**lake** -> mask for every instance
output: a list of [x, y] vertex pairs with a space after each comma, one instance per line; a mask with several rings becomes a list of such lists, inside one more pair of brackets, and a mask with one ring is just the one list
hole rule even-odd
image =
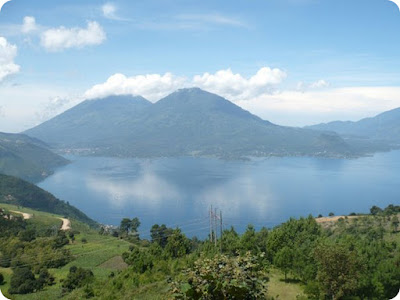
[[73, 163], [59, 169], [51, 176], [38, 185], [80, 209], [93, 219], [104, 224], [118, 225], [123, 217], [139, 217], [142, 223], [140, 230], [142, 238], [149, 238], [149, 228], [156, 223], [173, 227], [178, 226], [189, 236], [206, 237], [209, 230], [208, 210], [211, 205], [222, 211], [224, 227], [234, 226], [239, 232], [243, 231], [248, 223], [253, 223], [258, 229], [262, 226], [272, 227], [292, 217], [333, 213], [337, 215], [358, 212], [366, 213], [373, 204], [381, 207], [400, 203], [400, 150], [387, 153], [379, 153], [374, 156], [350, 160], [303, 157], [270, 158], [254, 159], [250, 161], [227, 161], [209, 158], [190, 158], [128, 159], [96, 157], [67, 157]]

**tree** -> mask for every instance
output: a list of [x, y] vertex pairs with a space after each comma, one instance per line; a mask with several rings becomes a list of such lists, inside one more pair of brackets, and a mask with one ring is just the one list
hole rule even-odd
[[257, 252], [257, 239], [255, 229], [253, 225], [249, 224], [246, 229], [245, 233], [242, 236], [240, 241], [241, 245], [241, 248], [246, 251], [250, 251]]
[[154, 264], [155, 257], [146, 249], [147, 250], [138, 249], [140, 248], [136, 247], [130, 252], [132, 253], [123, 253], [122, 257], [125, 262], [126, 263], [131, 266], [134, 271], [138, 273], [143, 273], [153, 268]]
[[36, 282], [35, 277], [31, 270], [29, 268], [25, 267], [20, 267], [22, 268], [15, 268], [11, 277], [9, 293], [12, 294], [26, 294], [34, 292], [36, 287]]
[[335, 214], [332, 212], [331, 212], [327, 215], [330, 217], [334, 216]]
[[73, 231], [69, 231], [68, 234], [69, 237], [72, 243], [74, 243], [75, 239], [75, 235]]
[[274, 263], [276, 266], [284, 271], [285, 279], [286, 282], [287, 280], [287, 274], [291, 269], [293, 267], [293, 263], [294, 253], [292, 249], [286, 246], [285, 247], [278, 251], [274, 259]]
[[374, 207], [371, 207], [370, 212], [372, 215], [376, 215], [382, 213], [382, 209], [376, 206], [372, 206]]
[[62, 285], [62, 287], [69, 291], [82, 287], [90, 283], [94, 280], [94, 276], [92, 272], [92, 271], [85, 269], [80, 267], [72, 266], [67, 277], [64, 281]]
[[65, 245], [69, 244], [69, 240], [65, 232], [60, 230], [61, 231], [58, 231], [57, 235], [54, 239], [53, 244], [53, 248], [56, 249], [61, 248]]
[[163, 249], [166, 246], [168, 237], [172, 232], [173, 231], [171, 228], [167, 228], [166, 225], [162, 224], [160, 227], [158, 224], [154, 224], [156, 225], [153, 225], [150, 231], [151, 233], [151, 237], [152, 243], [156, 243], [160, 245]]
[[321, 243], [315, 250], [314, 254], [318, 265], [317, 280], [327, 296], [333, 299], [338, 299], [345, 295], [349, 295], [353, 291], [357, 290], [357, 284], [362, 266], [358, 260], [356, 252], [348, 250], [345, 246], [337, 244], [327, 243]]
[[398, 230], [399, 225], [400, 221], [399, 223], [399, 218], [396, 216], [395, 215], [392, 219], [391, 224], [391, 226], [393, 230], [393, 232], [397, 232]]
[[128, 233], [132, 227], [132, 220], [128, 218], [124, 218], [121, 220], [120, 227], [120, 231], [125, 233], [128, 234]]
[[179, 228], [176, 228], [168, 238], [167, 243], [165, 247], [166, 252], [170, 257], [175, 258], [181, 257], [189, 253], [190, 249], [190, 242], [187, 238], [181, 231]]
[[55, 279], [54, 276], [51, 275], [46, 268], [42, 268], [39, 273], [39, 277], [37, 280], [37, 285], [38, 289], [42, 289], [44, 286], [49, 285], [49, 286], [54, 284]]
[[141, 224], [140, 220], [136, 217], [132, 219], [131, 224], [131, 228], [132, 232], [137, 233], [138, 229], [139, 228]]

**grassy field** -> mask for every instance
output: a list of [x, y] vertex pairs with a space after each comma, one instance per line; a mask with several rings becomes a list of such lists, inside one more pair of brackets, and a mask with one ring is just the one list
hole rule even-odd
[[[67, 275], [71, 266], [76, 266], [91, 269], [97, 280], [103, 280], [107, 278], [112, 271], [116, 272], [126, 266], [121, 263], [122, 259], [120, 257], [123, 252], [127, 251], [129, 247], [129, 243], [123, 240], [108, 236], [99, 235], [97, 231], [92, 229], [87, 225], [75, 220], [71, 220], [72, 230], [79, 233], [75, 235], [75, 241], [64, 247], [70, 250], [74, 260], [62, 268], [56, 269], [49, 269], [49, 271], [56, 279], [56, 284], [50, 287], [46, 287], [44, 290], [33, 294], [23, 295], [13, 295], [11, 299], [32, 299], [43, 300], [47, 299], [51, 300], [59, 298], [61, 294], [61, 286], [60, 279], [65, 278]], [[30, 209], [4, 204], [0, 204], [0, 208], [28, 213], [34, 216], [26, 222], [33, 222], [41, 226], [54, 227], [60, 228], [62, 222], [59, 218], [62, 216], [37, 211]], [[9, 286], [9, 279], [12, 273], [11, 269], [0, 268], [0, 272], [5, 276], [6, 284], [0, 287], [6, 296], [10, 297], [6, 292]]]
[[274, 297], [274, 299], [287, 300], [297, 299], [297, 296], [305, 296], [303, 292], [303, 288], [300, 283], [292, 282], [284, 282], [284, 274], [280, 271], [276, 269], [272, 268], [270, 271], [269, 276], [270, 280], [268, 284], [268, 294], [270, 297]]

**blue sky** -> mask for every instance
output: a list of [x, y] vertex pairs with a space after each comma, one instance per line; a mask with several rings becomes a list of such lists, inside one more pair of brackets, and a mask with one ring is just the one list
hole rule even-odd
[[42, 1], [13, 0], [4, 5], [0, 14], [0, 131], [18, 132], [45, 120], [85, 99], [121, 93], [142, 94], [153, 102], [180, 87], [197, 86], [218, 93], [251, 112], [279, 124], [299, 126], [338, 119], [355, 120], [400, 106], [400, 10], [389, 0], [286, 0], [196, 1], [183, 0], [109, 1], [62, 0]]

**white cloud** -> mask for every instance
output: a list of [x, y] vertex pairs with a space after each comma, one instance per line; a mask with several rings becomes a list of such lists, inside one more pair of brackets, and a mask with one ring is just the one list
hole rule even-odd
[[86, 46], [97, 45], [103, 43], [106, 39], [106, 35], [102, 27], [96, 22], [88, 22], [87, 28], [66, 28], [62, 26], [58, 28], [49, 29], [43, 32], [41, 36], [41, 45], [49, 51], [55, 52], [70, 48], [82, 48]]
[[246, 101], [240, 101], [236, 103], [243, 108], [265, 119], [278, 124], [294, 126], [301, 126], [337, 120], [350, 120], [355, 121], [367, 117], [371, 117], [388, 110], [400, 107], [400, 87], [349, 87], [343, 88], [302, 91], [285, 91], [273, 94], [264, 94]]
[[6, 77], [13, 74], [18, 73], [20, 69], [19, 65], [15, 64], [14, 60], [17, 54], [17, 46], [9, 43], [8, 42], [4, 37], [0, 37], [0, 81], [1, 81]]
[[140, 95], [152, 101], [158, 100], [179, 88], [183, 87], [185, 84], [185, 79], [181, 77], [177, 77], [169, 73], [165, 73], [164, 75], [154, 74], [141, 75], [129, 77], [122, 74], [115, 74], [108, 78], [108, 80], [104, 83], [96, 85], [85, 92], [84, 97], [87, 99], [102, 98], [111, 95], [124, 95], [128, 94], [135, 95]]
[[314, 89], [320, 88], [329, 87], [329, 83], [326, 81], [322, 79], [317, 81], [316, 81], [310, 84], [310, 88], [316, 88]]
[[180, 199], [179, 191], [175, 187], [153, 173], [147, 166], [143, 166], [142, 173], [140, 177], [127, 182], [112, 182], [109, 178], [95, 177], [89, 177], [86, 179], [86, 183], [89, 188], [103, 195], [106, 195], [110, 203], [115, 207], [121, 207], [129, 202], [141, 205], [145, 205], [151, 208], [159, 208], [163, 200], [176, 201]]
[[196, 86], [206, 90], [220, 95], [234, 101], [252, 98], [260, 95], [264, 93], [271, 93], [276, 85], [282, 82], [286, 77], [286, 73], [279, 69], [272, 69], [267, 67], [263, 67], [254, 75], [248, 78], [243, 77], [241, 74], [234, 74], [230, 69], [217, 71], [215, 74], [205, 73], [202, 75], [196, 75], [191, 81], [185, 78], [175, 76], [169, 73], [163, 75], [155, 74], [141, 75], [130, 77], [120, 74], [111, 75], [105, 83], [96, 85], [87, 91], [84, 96], [89, 99], [105, 97], [111, 95], [121, 95], [125, 94], [140, 95], [150, 100], [155, 101], [171, 93], [177, 89], [189, 86]]
[[205, 73], [202, 75], [196, 75], [193, 79], [193, 84], [208, 91], [221, 95], [231, 100], [245, 100], [251, 98], [256, 97], [265, 93], [271, 93], [276, 85], [280, 84], [287, 76], [285, 72], [277, 68], [273, 69], [268, 67], [260, 68], [257, 73], [249, 78], [244, 77], [239, 73], [234, 74], [230, 69], [217, 71], [215, 74]]
[[37, 26], [35, 18], [31, 16], [27, 16], [23, 18], [22, 32], [26, 34], [36, 31], [38, 29]]
[[223, 25], [239, 27], [247, 27], [247, 25], [241, 21], [237, 19], [219, 14], [214, 13], [216, 14], [183, 14], [179, 15], [176, 17], [177, 19], [185, 22], [192, 23], [192, 25], [207, 24], [212, 24]]
[[117, 10], [116, 6], [112, 3], [106, 3], [101, 7], [104, 17], [110, 19], [119, 19], [117, 15], [116, 14]]

